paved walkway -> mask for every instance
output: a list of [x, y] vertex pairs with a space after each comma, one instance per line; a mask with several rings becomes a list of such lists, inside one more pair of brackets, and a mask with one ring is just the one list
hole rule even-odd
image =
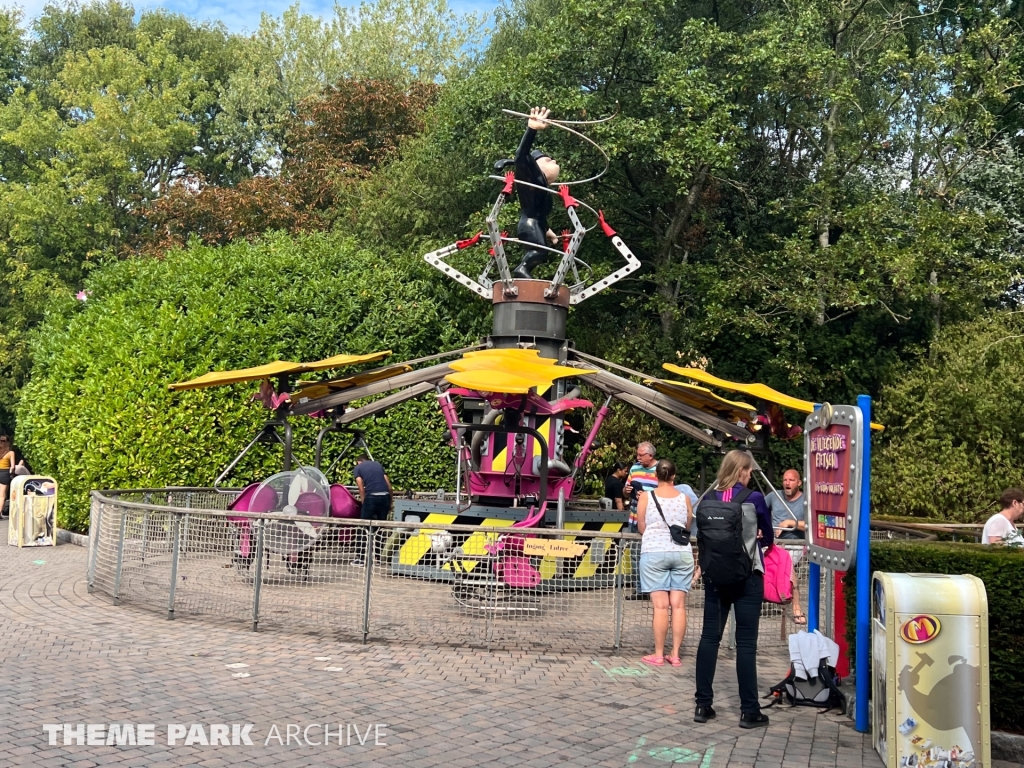
[[[279, 766], [587, 766], [718, 766], [876, 768], [883, 765], [871, 750], [870, 738], [856, 733], [846, 717], [803, 709], [770, 709], [771, 727], [751, 732], [738, 729], [738, 702], [731, 653], [723, 649], [719, 678], [718, 719], [702, 726], [692, 722], [694, 637], [688, 636], [682, 668], [648, 668], [635, 658], [588, 655], [543, 655], [418, 645], [361, 646], [310, 633], [250, 632], [239, 626], [195, 619], [168, 621], [157, 614], [129, 606], [112, 607], [108, 598], [86, 593], [86, 552], [77, 546], [62, 545], [56, 548], [0, 549], [0, 766], [146, 766]], [[43, 724], [155, 724], [154, 746], [65, 746], [62, 730], [51, 747]], [[187, 746], [189, 727], [201, 725], [208, 741], [213, 723], [238, 726], [238, 742], [246, 724], [252, 746], [203, 745], [196, 727]], [[761, 658], [761, 689], [785, 675], [784, 658]], [[169, 723], [185, 726], [175, 746], [167, 746]], [[323, 745], [323, 723], [329, 724], [330, 745]], [[0, 541], [6, 542], [6, 523], [2, 523]]]

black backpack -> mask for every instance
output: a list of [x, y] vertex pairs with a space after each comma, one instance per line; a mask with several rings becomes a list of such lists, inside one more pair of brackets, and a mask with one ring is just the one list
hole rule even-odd
[[724, 586], [746, 582], [752, 570], [752, 557], [746, 541], [752, 532], [756, 543], [756, 515], [744, 510], [744, 503], [751, 493], [750, 489], [744, 489], [727, 502], [710, 497], [699, 501], [696, 512], [698, 555], [703, 577], [716, 586]]
[[817, 674], [809, 679], [798, 678], [792, 665], [786, 678], [776, 685], [771, 687], [765, 698], [773, 699], [767, 706], [772, 706], [784, 700], [792, 706], [813, 706], [824, 710], [838, 708], [843, 714], [847, 714], [847, 699], [839, 687], [842, 681], [834, 667], [829, 666], [827, 658], [820, 660]]

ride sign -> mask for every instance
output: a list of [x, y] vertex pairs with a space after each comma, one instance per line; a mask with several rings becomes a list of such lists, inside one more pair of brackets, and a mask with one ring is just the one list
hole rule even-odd
[[811, 561], [832, 570], [845, 571], [854, 563], [857, 539], [857, 520], [860, 508], [862, 481], [862, 441], [864, 437], [863, 415], [859, 407], [844, 405], [832, 406], [826, 403], [808, 416], [805, 422], [805, 492], [807, 496], [807, 531]]

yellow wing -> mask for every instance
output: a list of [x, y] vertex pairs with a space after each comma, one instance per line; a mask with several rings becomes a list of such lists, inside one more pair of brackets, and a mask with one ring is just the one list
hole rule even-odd
[[338, 355], [310, 363], [300, 363], [288, 361], [276, 361], [263, 365], [239, 370], [212, 372], [188, 381], [168, 385], [171, 390], [178, 391], [233, 384], [266, 379], [271, 377], [297, 373], [310, 372], [380, 360], [390, 355], [392, 351], [388, 350], [362, 355]]
[[[759, 399], [774, 403], [804, 413], [814, 412], [815, 403], [789, 396], [760, 383], [744, 384], [727, 381], [714, 376], [702, 370], [678, 366], [671, 363], [664, 363], [663, 368], [684, 377], [729, 391], [738, 392]], [[873, 422], [870, 427], [875, 430], [883, 430], [884, 426]]]

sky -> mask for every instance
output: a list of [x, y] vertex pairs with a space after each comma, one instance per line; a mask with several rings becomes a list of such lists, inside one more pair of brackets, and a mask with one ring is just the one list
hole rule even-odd
[[[240, 2], [230, 2], [226, 0], [129, 0], [137, 11], [161, 7], [200, 21], [222, 21], [231, 32], [252, 32], [257, 30], [262, 12], [266, 12], [274, 16], [280, 16], [296, 0], [263, 0], [250, 4], [244, 0]], [[449, 0], [450, 7], [458, 13], [475, 12], [491, 12], [497, 5], [497, 0]], [[302, 0], [300, 9], [305, 13], [329, 17], [333, 16], [334, 0]], [[16, 0], [13, 4], [19, 6], [24, 10], [26, 21], [38, 15], [49, 0]], [[358, 0], [341, 0], [340, 4], [346, 6], [358, 6]]]

